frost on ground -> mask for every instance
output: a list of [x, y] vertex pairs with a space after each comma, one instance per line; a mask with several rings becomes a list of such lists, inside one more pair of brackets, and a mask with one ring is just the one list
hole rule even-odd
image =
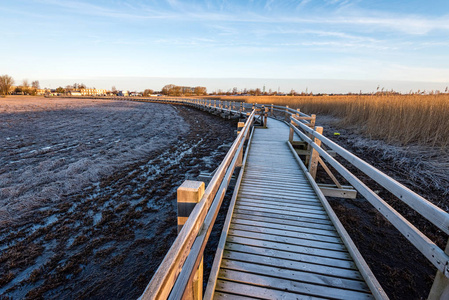
[[[330, 137], [336, 142], [349, 149], [356, 155], [368, 162], [414, 191], [421, 194], [429, 200], [441, 208], [449, 212], [449, 204], [446, 199], [449, 194], [449, 155], [437, 149], [420, 145], [403, 146], [388, 144], [380, 140], [374, 140], [360, 134], [358, 129], [349, 127], [345, 128], [339, 127], [338, 118], [327, 116], [318, 116], [317, 121], [322, 125], [324, 125], [325, 135]], [[341, 134], [338, 136], [332, 136], [337, 130]]]
[[[22, 188], [22, 193], [2, 195], [2, 206], [8, 201], [8, 213], [0, 224], [0, 296], [15, 299], [135, 299], [140, 296], [176, 237], [177, 232], [176, 209], [176, 191], [185, 179], [196, 180], [201, 171], [211, 172], [218, 166], [235, 138], [236, 123], [188, 107], [146, 103], [55, 99], [53, 103], [43, 103], [36, 100], [0, 114], [2, 145], [12, 156], [2, 155], [2, 185], [15, 187], [8, 192]], [[9, 179], [7, 184], [3, 183], [4, 178]], [[2, 111], [7, 107], [2, 103]]]
[[169, 145], [189, 127], [170, 105], [160, 109], [161, 104], [145, 104], [133, 102], [119, 102], [99, 100], [27, 98], [7, 98], [0, 100], [0, 224], [8, 223], [19, 217], [24, 217], [44, 203], [58, 201], [61, 195], [68, 194], [83, 189], [103, 176], [108, 175], [128, 164], [147, 155], [160, 147]]

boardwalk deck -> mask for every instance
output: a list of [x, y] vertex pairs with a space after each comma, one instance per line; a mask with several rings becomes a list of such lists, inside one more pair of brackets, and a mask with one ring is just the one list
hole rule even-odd
[[215, 286], [214, 299], [246, 299], [251, 298], [274, 299], [337, 299], [371, 299], [373, 296], [311, 185], [295, 159], [287, 144], [289, 128], [282, 122], [270, 120], [268, 129], [256, 129], [253, 136], [227, 236]]

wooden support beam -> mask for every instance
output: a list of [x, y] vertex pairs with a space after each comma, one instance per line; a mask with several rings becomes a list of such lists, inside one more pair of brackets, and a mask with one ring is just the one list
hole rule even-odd
[[340, 184], [336, 178], [325, 163], [320, 156], [319, 158], [318, 156], [318, 161], [322, 166], [328, 175], [332, 180], [334, 183], [338, 188], [342, 188], [341, 184]]
[[[190, 214], [193, 210], [196, 204], [200, 201], [204, 194], [205, 190], [205, 186], [204, 182], [187, 180], [177, 189], [177, 197], [178, 219], [178, 235], [187, 220]], [[197, 300], [202, 299], [203, 287], [203, 258], [194, 276], [192, 284], [187, 287], [186, 291], [188, 299], [193, 299]]]
[[339, 188], [335, 186], [331, 187], [332, 186], [318, 184], [318, 186], [325, 197], [335, 197], [349, 199], [355, 199], [357, 196], [357, 192], [355, 189], [347, 188]]
[[[315, 178], [316, 180], [316, 175], [318, 164], [319, 153], [314, 149], [312, 149], [312, 151], [309, 163], [309, 172], [314, 180]], [[322, 135], [323, 132], [323, 127], [320, 126], [315, 128], [315, 131]], [[321, 140], [320, 140], [317, 138], [315, 138], [313, 142], [319, 146], [321, 146]]]

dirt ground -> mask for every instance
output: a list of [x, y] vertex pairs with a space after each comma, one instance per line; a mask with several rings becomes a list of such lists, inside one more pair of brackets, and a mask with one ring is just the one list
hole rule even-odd
[[0, 294], [2, 298], [27, 299], [113, 299], [136, 298], [142, 293], [176, 236], [176, 189], [185, 179], [196, 179], [200, 171], [213, 171], [221, 161], [235, 137], [236, 123], [186, 107], [147, 103], [81, 100], [41, 99], [28, 100], [25, 106], [18, 98], [7, 98], [0, 101], [0, 142], [2, 159], [0, 166], [1, 190], [0, 231]]
[[[391, 299], [427, 299], [437, 269], [366, 200], [359, 194], [356, 200], [331, 198], [328, 199], [331, 205], [380, 283]], [[339, 144], [377, 168], [448, 212], [449, 174], [448, 155], [437, 151], [419, 146], [403, 147], [396, 145], [389, 145], [381, 141], [372, 140], [359, 134], [359, 128], [341, 128], [337, 119], [331, 117], [319, 116], [316, 123], [324, 126], [324, 134]], [[432, 224], [358, 170], [346, 163], [344, 165], [378, 194], [441, 248], [445, 248], [448, 237]], [[328, 177], [322, 168], [319, 172], [319, 182], [329, 182]], [[334, 137], [334, 132], [341, 133]], [[345, 181], [339, 177], [340, 183]]]

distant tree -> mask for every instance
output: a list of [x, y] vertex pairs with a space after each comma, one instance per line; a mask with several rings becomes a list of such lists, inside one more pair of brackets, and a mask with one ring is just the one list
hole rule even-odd
[[57, 93], [65, 93], [65, 89], [61, 87], [58, 87], [56, 90]]
[[78, 88], [81, 89], [86, 89], [86, 85], [82, 83], [78, 85]]
[[28, 79], [23, 79], [22, 84], [22, 86], [26, 88], [30, 86], [29, 85]]
[[172, 90], [172, 95], [175, 96], [181, 96], [182, 94], [182, 88], [179, 86], [174, 86]]
[[237, 87], [234, 87], [232, 90], [232, 93], [235, 94], [233, 95], [238, 94], [238, 90]]
[[143, 93], [143, 94], [144, 97], [148, 97], [150, 95], [154, 93], [155, 92], [151, 89], [145, 89]]
[[32, 82], [31, 85], [34, 89], [39, 89], [40, 87], [39, 81], [37, 80], [36, 80]]
[[173, 90], [175, 86], [176, 85], [170, 84], [164, 86], [161, 92], [163, 95], [167, 95], [169, 96], [173, 94]]
[[118, 92], [115, 86], [112, 86], [111, 91], [112, 93], [116, 95]]
[[9, 92], [11, 87], [14, 83], [14, 81], [12, 77], [8, 75], [4, 75], [0, 76], [0, 94], [3, 94], [1, 95], [5, 96], [10, 93]]
[[207, 91], [206, 87], [202, 87], [198, 86], [194, 88], [194, 91], [195, 95], [199, 96], [203, 95], [207, 95]]

